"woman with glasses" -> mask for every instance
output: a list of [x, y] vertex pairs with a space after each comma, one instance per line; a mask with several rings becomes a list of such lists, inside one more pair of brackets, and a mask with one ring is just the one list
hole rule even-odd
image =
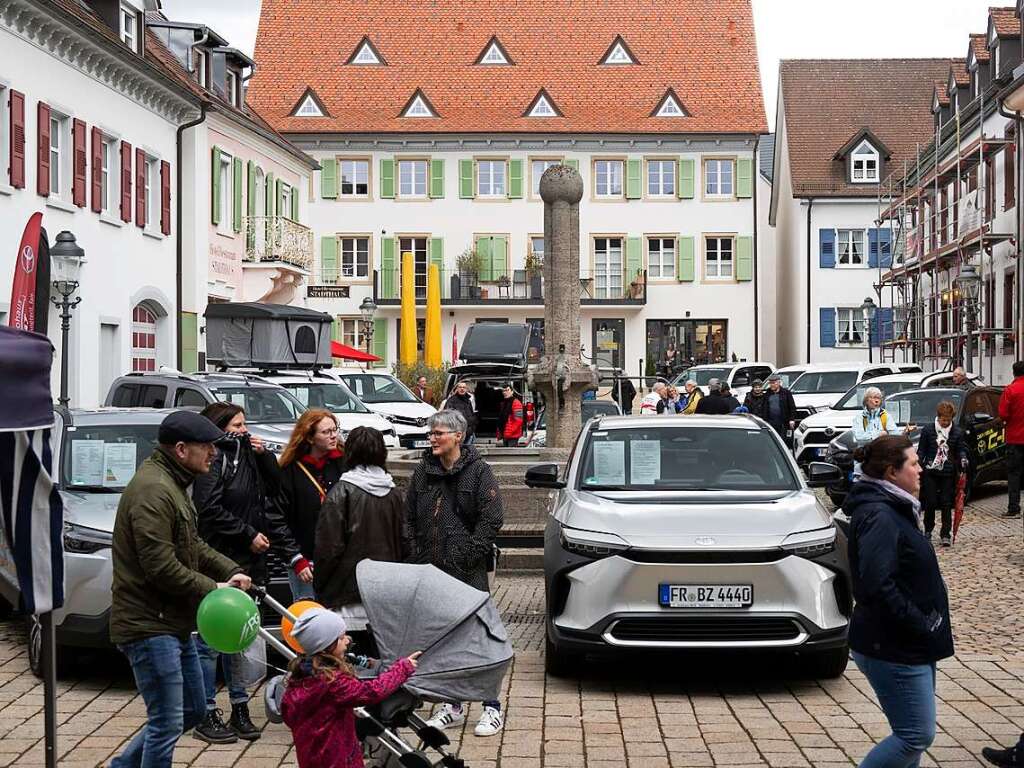
[[309, 409], [300, 418], [295, 426], [289, 442], [280, 459], [280, 504], [292, 534], [299, 547], [302, 557], [289, 571], [288, 576], [294, 600], [315, 598], [312, 575], [315, 536], [320, 510], [330, 490], [339, 480], [345, 470], [342, 451], [338, 440], [338, 424], [335, 416], [329, 411], [321, 409]]
[[[452, 576], [481, 591], [489, 591], [487, 573], [494, 554], [494, 542], [503, 522], [502, 503], [497, 481], [491, 469], [474, 447], [462, 443], [468, 425], [463, 415], [455, 410], [443, 410], [432, 415], [428, 421], [430, 448], [413, 473], [406, 495], [406, 518], [413, 537], [413, 562], [432, 564]], [[503, 723], [499, 701], [487, 701], [475, 730], [477, 736], [493, 736], [502, 729]], [[457, 727], [467, 719], [465, 705], [444, 704], [429, 722], [440, 729]]]

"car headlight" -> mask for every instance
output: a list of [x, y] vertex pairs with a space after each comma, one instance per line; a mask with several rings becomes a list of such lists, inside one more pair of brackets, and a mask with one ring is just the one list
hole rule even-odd
[[63, 532], [63, 543], [65, 551], [77, 554], [92, 554], [112, 547], [112, 533], [71, 523], [65, 522]]
[[283, 452], [285, 448], [285, 444], [269, 441], [264, 440], [263, 442], [265, 449], [275, 454], [279, 454]]
[[794, 534], [786, 538], [782, 545], [782, 549], [795, 556], [809, 559], [813, 559], [835, 550], [836, 534], [835, 526], [825, 529], [821, 529]]
[[571, 529], [563, 527], [560, 532], [560, 543], [565, 550], [581, 556], [596, 559], [607, 557], [627, 549], [629, 545], [616, 535], [611, 534]]
[[809, 426], [802, 420], [796, 428], [797, 433], [802, 434], [808, 430]]

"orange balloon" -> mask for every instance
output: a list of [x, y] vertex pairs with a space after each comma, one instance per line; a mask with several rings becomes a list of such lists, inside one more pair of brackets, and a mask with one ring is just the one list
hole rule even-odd
[[[290, 647], [298, 653], [305, 653], [299, 644], [292, 636], [293, 623], [291, 619], [283, 616], [281, 624], [281, 636]], [[322, 604], [309, 600], [301, 600], [291, 605], [287, 610], [297, 618], [305, 612], [313, 608], [323, 608]]]

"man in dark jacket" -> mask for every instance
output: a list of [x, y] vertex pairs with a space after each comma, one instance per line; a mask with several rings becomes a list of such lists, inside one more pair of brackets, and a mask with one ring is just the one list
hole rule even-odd
[[752, 383], [751, 391], [747, 393], [743, 404], [751, 414], [763, 419], [767, 419], [767, 397], [763, 388], [763, 382], [759, 379], [755, 379]]
[[197, 534], [195, 509], [187, 490], [197, 476], [207, 473], [214, 455], [213, 442], [223, 434], [206, 418], [194, 412], [180, 411], [166, 416], [158, 431], [159, 448], [140, 467], [122, 494], [115, 519], [112, 546], [113, 571], [110, 638], [129, 659], [147, 710], [147, 725], [111, 763], [111, 768], [127, 768], [141, 765], [144, 753], [148, 765], [170, 768], [176, 743], [183, 732], [199, 724], [206, 711], [203, 676], [192, 633], [199, 601], [220, 585], [249, 589], [251, 581], [233, 561], [210, 548]]
[[[611, 396], [619, 405], [624, 415], [631, 415], [637, 392], [635, 387], [629, 378], [618, 379], [613, 385], [612, 388]], [[620, 391], [621, 393], [621, 402], [620, 399]]]
[[1004, 423], [1005, 440], [1007, 448], [1006, 456], [1008, 479], [1008, 508], [1005, 517], [1018, 517], [1021, 512], [1020, 501], [1021, 479], [1024, 474], [1024, 362], [1019, 361], [1014, 363], [1012, 368], [1014, 381], [1004, 389], [999, 402], [999, 415]]
[[700, 400], [697, 405], [695, 413], [699, 415], [724, 415], [733, 413], [735, 409], [740, 407], [739, 402], [730, 394], [727, 382], [723, 382], [713, 378], [709, 383], [709, 394]]
[[475, 430], [477, 422], [476, 410], [473, 397], [468, 390], [468, 385], [465, 381], [461, 381], [456, 384], [455, 390], [442, 405], [442, 409], [454, 410], [460, 413], [466, 421], [466, 431], [463, 442], [468, 445], [475, 442]]
[[795, 428], [796, 410], [795, 402], [792, 393], [782, 386], [780, 375], [772, 373], [768, 378], [769, 389], [765, 396], [766, 400], [765, 407], [766, 414], [765, 419], [783, 439], [787, 440], [787, 432]]

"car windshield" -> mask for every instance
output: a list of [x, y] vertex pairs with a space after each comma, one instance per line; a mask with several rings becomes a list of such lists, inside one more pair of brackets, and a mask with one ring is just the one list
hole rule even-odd
[[345, 382], [361, 401], [368, 404], [396, 402], [409, 403], [419, 402], [413, 393], [399, 381], [391, 376], [375, 374], [350, 374], [343, 377]]
[[580, 490], [719, 490], [724, 491], [795, 490], [800, 487], [780, 446], [767, 430], [755, 428], [703, 427], [677, 427], [598, 430], [589, 435], [583, 458], [580, 485]]
[[267, 387], [242, 387], [221, 387], [210, 390], [218, 400], [232, 403], [241, 407], [245, 410], [247, 422], [255, 424], [266, 423], [295, 423], [305, 410], [301, 403], [282, 389]]
[[858, 373], [854, 371], [830, 372], [816, 372], [810, 371], [803, 374], [795, 380], [790, 389], [793, 394], [822, 393], [841, 393], [845, 392], [857, 383]]
[[776, 371], [776, 375], [780, 377], [782, 387], [787, 388], [791, 388], [794, 382], [803, 374], [803, 370], [795, 370], [786, 372], [780, 371]]
[[157, 446], [158, 423], [146, 424], [116, 424], [92, 426], [73, 426], [66, 430], [62, 447], [61, 478], [64, 489], [108, 493], [121, 492], [132, 478], [138, 466], [151, 455]]
[[700, 386], [707, 386], [712, 378], [716, 378], [722, 380], [727, 380], [732, 368], [720, 367], [722, 368], [697, 368], [691, 369], [683, 373], [681, 377], [682, 381], [693, 380]]
[[322, 408], [337, 413], [369, 413], [369, 411], [345, 385], [339, 382], [305, 381], [301, 382], [280, 382], [305, 408]]
[[959, 414], [964, 394], [960, 391], [926, 389], [902, 393], [886, 398], [884, 405], [886, 411], [896, 417], [898, 423], [902, 425], [913, 424], [920, 426], [930, 423], [936, 418], [936, 406], [943, 401], [951, 401], [956, 407], [957, 414]]
[[876, 387], [882, 391], [884, 397], [908, 390], [918, 388], [921, 384], [917, 381], [895, 381], [875, 383], [869, 380], [860, 384], [853, 388], [833, 407], [837, 410], [861, 410], [863, 406], [863, 398], [868, 388]]

